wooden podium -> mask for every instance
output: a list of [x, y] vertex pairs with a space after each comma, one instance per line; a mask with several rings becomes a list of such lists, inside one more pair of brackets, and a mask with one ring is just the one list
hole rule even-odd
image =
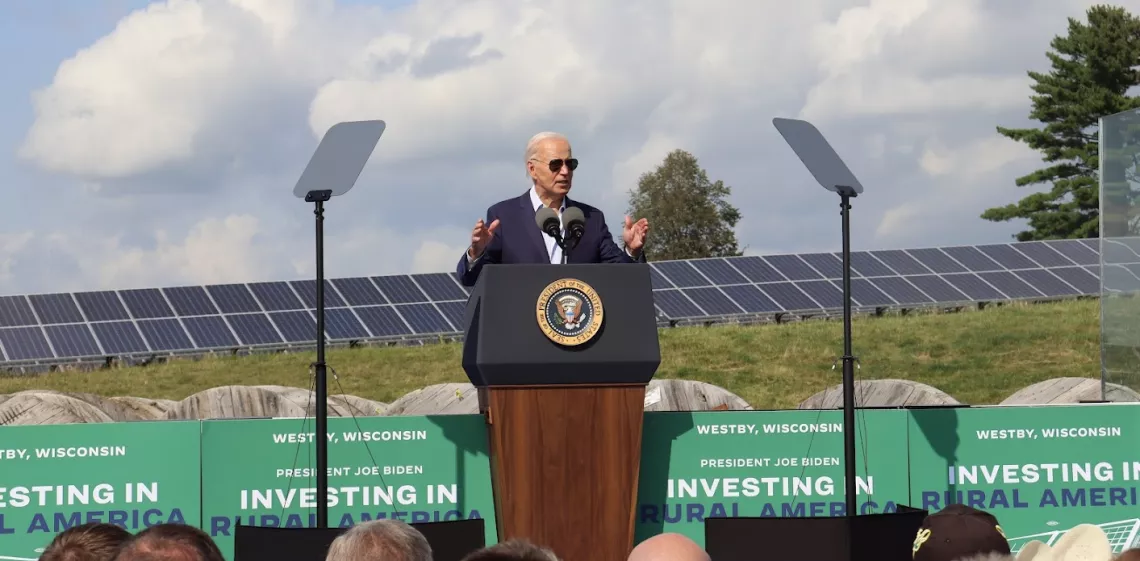
[[483, 268], [467, 308], [463, 366], [479, 395], [480, 409], [487, 419], [499, 541], [521, 537], [554, 550], [563, 561], [625, 561], [633, 546], [645, 389], [661, 361], [649, 266], [645, 264], [590, 264], [586, 265], [490, 265]]

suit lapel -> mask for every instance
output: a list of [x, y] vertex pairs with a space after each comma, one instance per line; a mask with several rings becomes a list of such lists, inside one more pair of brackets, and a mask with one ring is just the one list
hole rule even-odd
[[523, 227], [526, 232], [536, 256], [537, 263], [549, 263], [549, 253], [547, 252], [545, 240], [540, 229], [535, 222], [535, 211], [531, 204], [529, 189], [519, 200]]

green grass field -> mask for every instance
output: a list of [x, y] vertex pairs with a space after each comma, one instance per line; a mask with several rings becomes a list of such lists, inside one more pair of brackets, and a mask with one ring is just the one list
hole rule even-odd
[[[1065, 376], [1095, 377], [1099, 375], [1098, 303], [1095, 299], [1041, 304], [1008, 304], [977, 311], [857, 318], [853, 322], [854, 351], [861, 361], [857, 379], [896, 378], [915, 380], [937, 387], [968, 404], [995, 404], [1021, 387], [1046, 379]], [[790, 408], [816, 392], [841, 381], [840, 367], [831, 368], [842, 351], [842, 323], [838, 321], [808, 321], [778, 325], [691, 327], [661, 330], [662, 362], [657, 377], [702, 380], [731, 390], [759, 409]], [[177, 399], [214, 386], [267, 384], [308, 387], [313, 352], [242, 357], [176, 361], [142, 367], [115, 368], [91, 372], [60, 372], [41, 375], [0, 378], [0, 393], [39, 389]], [[384, 347], [330, 350], [327, 361], [339, 376], [335, 382], [330, 375], [330, 394], [343, 392], [388, 403], [415, 388], [437, 383], [467, 380], [460, 366], [460, 344], [437, 344], [420, 347]]]

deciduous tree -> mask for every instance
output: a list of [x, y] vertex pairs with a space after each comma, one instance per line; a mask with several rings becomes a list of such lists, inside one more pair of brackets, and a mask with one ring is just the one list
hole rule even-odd
[[671, 152], [655, 170], [640, 176], [637, 189], [630, 192], [629, 213], [631, 217], [648, 218], [650, 229], [644, 250], [649, 259], [662, 260], [733, 256], [740, 254], [734, 228], [741, 216], [740, 212], [726, 200], [732, 189], [721, 181], [712, 182], [699, 164], [697, 158], [688, 152], [679, 149]]

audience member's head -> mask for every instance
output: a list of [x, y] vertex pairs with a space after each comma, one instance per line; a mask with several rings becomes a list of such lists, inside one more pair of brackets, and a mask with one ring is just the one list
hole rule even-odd
[[1126, 550], [1116, 557], [1116, 561], [1140, 561], [1140, 549], [1132, 549]]
[[131, 538], [131, 534], [121, 527], [111, 524], [94, 522], [74, 526], [58, 534], [39, 557], [39, 561], [109, 561], [114, 558], [121, 545]]
[[698, 545], [694, 541], [683, 535], [675, 533], [663, 533], [649, 538], [638, 544], [629, 555], [628, 561], [710, 561], [709, 555]]
[[432, 550], [426, 538], [417, 530], [408, 524], [398, 520], [388, 519], [380, 519], [357, 524], [338, 536], [331, 544], [325, 561], [432, 561]]
[[1011, 553], [1011, 549], [996, 517], [986, 512], [956, 503], [927, 516], [920, 527], [913, 544], [913, 561], [957, 561], [969, 557], [996, 553], [1008, 557]]
[[463, 561], [560, 561], [556, 554], [549, 549], [535, 545], [525, 540], [516, 539], [498, 543], [471, 553], [464, 557]]
[[141, 531], [124, 544], [114, 561], [224, 561], [224, 557], [212, 539], [203, 531], [193, 526], [182, 524], [160, 524]]
[[1081, 524], [1071, 528], [1058, 538], [1050, 547], [1052, 560], [1059, 561], [1112, 561], [1114, 556], [1110, 540], [1104, 530], [1098, 526], [1091, 524]]

